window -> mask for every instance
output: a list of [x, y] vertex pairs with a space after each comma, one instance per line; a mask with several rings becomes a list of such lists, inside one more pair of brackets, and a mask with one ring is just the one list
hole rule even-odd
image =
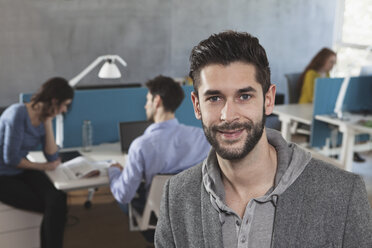
[[372, 65], [372, 0], [339, 0], [339, 8], [337, 12], [337, 16], [335, 28], [335, 42], [334, 47], [337, 53], [337, 62], [334, 73], [334, 76], [343, 77], [348, 75], [353, 76], [359, 75], [362, 66]]

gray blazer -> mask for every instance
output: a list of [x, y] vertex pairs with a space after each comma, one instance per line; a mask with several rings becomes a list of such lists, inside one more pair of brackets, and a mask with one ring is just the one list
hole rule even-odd
[[[316, 159], [312, 159], [303, 172], [297, 179], [278, 199], [274, 223], [273, 246], [286, 248], [291, 247], [345, 247], [372, 248], [372, 211], [368, 201], [365, 186], [362, 180], [359, 176], [346, 172]], [[205, 191], [202, 181], [202, 165], [200, 164], [171, 178], [167, 183], [164, 188], [160, 217], [156, 228], [155, 241], [156, 247], [193, 247], [198, 248], [207, 247], [214, 248], [223, 247], [222, 238], [222, 230], [217, 211], [212, 207], [209, 194]]]

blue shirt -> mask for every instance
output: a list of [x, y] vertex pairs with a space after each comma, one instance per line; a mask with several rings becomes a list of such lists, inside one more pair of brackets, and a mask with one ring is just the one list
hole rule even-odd
[[202, 129], [181, 124], [175, 118], [164, 122], [151, 124], [146, 130], [143, 135], [134, 140], [130, 146], [124, 170], [121, 172], [117, 167], [110, 167], [108, 171], [110, 180], [110, 184], [111, 190], [116, 200], [124, 204], [129, 203], [135, 195], [138, 188], [143, 178], [146, 183], [146, 189], [148, 190], [153, 178], [156, 174], [175, 174], [199, 163], [205, 159], [210, 149], [210, 145], [206, 139]]
[[[44, 148], [45, 140], [45, 129], [43, 123], [36, 127], [32, 125], [27, 109], [25, 104], [18, 103], [10, 106], [4, 111], [0, 117], [0, 175], [15, 175], [20, 173], [24, 170], [16, 167], [20, 163], [21, 159], [26, 157], [29, 151], [34, 150], [41, 144]], [[43, 153], [48, 161], [55, 161], [58, 157], [58, 153], [50, 155]]]

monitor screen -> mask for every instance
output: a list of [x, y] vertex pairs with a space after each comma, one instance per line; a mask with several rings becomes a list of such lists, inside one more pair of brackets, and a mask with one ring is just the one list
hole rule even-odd
[[367, 76], [372, 75], [372, 65], [365, 65], [361, 67], [360, 76]]
[[147, 121], [137, 121], [133, 122], [120, 122], [119, 125], [119, 134], [121, 146], [121, 150], [123, 153], [127, 153], [130, 145], [134, 139], [142, 135], [146, 129], [151, 123]]

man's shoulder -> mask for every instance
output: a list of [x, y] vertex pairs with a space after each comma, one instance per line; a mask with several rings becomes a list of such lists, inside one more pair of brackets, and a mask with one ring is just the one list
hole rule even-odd
[[325, 191], [330, 190], [334, 192], [345, 192], [351, 189], [356, 182], [363, 182], [360, 176], [350, 172], [341, 169], [333, 165], [318, 159], [312, 158], [299, 178], [301, 182], [297, 184], [298, 187], [311, 188], [323, 188]]
[[157, 140], [157, 135], [153, 133], [146, 133], [146, 130], [144, 133], [133, 140], [131, 146], [133, 145], [137, 147], [141, 147], [145, 145], [145, 144], [149, 144], [151, 140]]
[[353, 173], [344, 170], [324, 161], [320, 160], [321, 159], [312, 158], [309, 163], [309, 164], [308, 168], [310, 173], [318, 175], [321, 174], [326, 174], [327, 176], [331, 175], [336, 178], [354, 179], [355, 177], [359, 177], [359, 176]]
[[199, 189], [200, 191], [200, 187], [202, 182], [202, 163], [199, 164], [194, 166], [186, 170], [185, 170], [170, 178], [169, 182], [169, 186], [172, 191], [177, 194], [178, 192], [179, 194], [181, 191], [192, 192], [194, 188], [195, 190]]
[[191, 132], [198, 132], [203, 133], [203, 131], [201, 127], [193, 126], [180, 123], [177, 125], [177, 129], [181, 129]]

